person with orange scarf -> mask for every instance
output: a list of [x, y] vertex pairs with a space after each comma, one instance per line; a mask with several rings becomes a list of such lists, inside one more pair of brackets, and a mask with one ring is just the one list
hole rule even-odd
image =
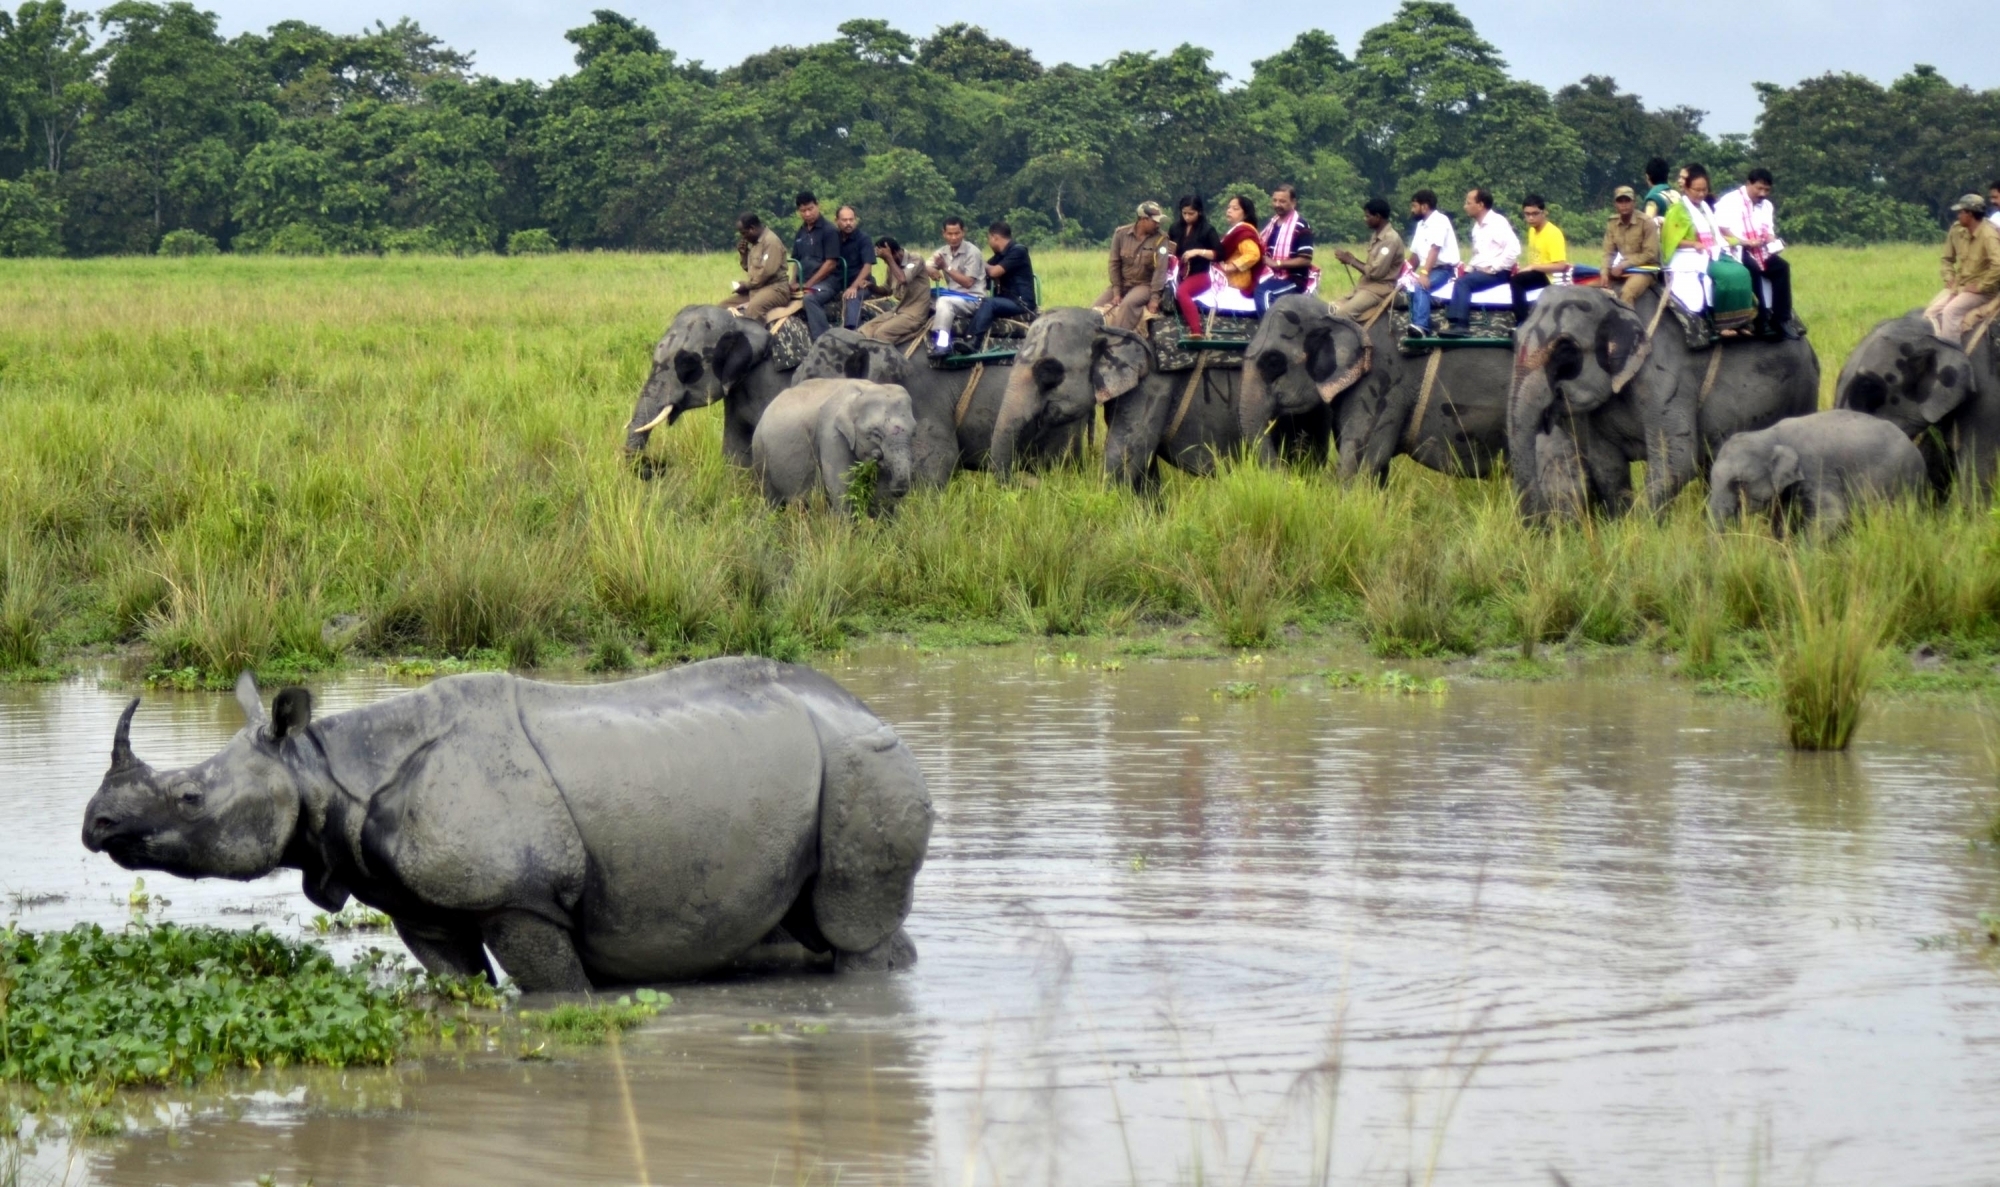
[[1229, 223], [1214, 265], [1207, 271], [1188, 277], [1180, 286], [1176, 295], [1187, 336], [1203, 337], [1203, 319], [1195, 298], [1215, 286], [1217, 276], [1247, 297], [1258, 300], [1260, 315], [1266, 302], [1260, 299], [1259, 283], [1271, 273], [1265, 261], [1265, 249], [1257, 228], [1255, 201], [1241, 194], [1229, 199], [1225, 213]]

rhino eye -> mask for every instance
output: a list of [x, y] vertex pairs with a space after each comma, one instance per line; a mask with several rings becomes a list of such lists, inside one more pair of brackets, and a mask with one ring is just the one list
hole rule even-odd
[[180, 806], [190, 809], [199, 809], [204, 801], [204, 794], [199, 788], [188, 786], [180, 789], [176, 797]]

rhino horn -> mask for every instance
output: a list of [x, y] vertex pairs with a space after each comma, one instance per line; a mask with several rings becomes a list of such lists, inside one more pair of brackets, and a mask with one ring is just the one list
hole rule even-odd
[[130, 728], [141, 699], [135, 697], [129, 703], [120, 716], [116, 728], [112, 753], [112, 766], [115, 771], [142, 765], [134, 754], [130, 740]]

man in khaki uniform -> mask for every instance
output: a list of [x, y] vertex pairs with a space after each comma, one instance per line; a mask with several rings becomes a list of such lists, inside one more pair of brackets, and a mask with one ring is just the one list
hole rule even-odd
[[1334, 302], [1333, 307], [1336, 312], [1359, 320], [1392, 299], [1404, 264], [1405, 246], [1402, 237], [1391, 224], [1391, 209], [1386, 201], [1378, 197], [1364, 203], [1364, 220], [1371, 232], [1364, 260], [1343, 249], [1334, 253], [1335, 259], [1359, 274], [1355, 287], [1349, 295]]
[[1986, 203], [1979, 195], [1968, 193], [1951, 206], [1957, 221], [1949, 233], [1942, 259], [1942, 274], [1945, 287], [1924, 311], [1938, 337], [1957, 345], [1962, 342], [1965, 318], [2000, 293], [2000, 231], [1985, 219]]
[[877, 257], [885, 266], [887, 285], [879, 284], [870, 279], [871, 290], [878, 296], [893, 296], [898, 303], [893, 310], [864, 323], [860, 331], [863, 336], [901, 346], [907, 345], [921, 336], [933, 313], [933, 296], [929, 276], [922, 260], [910, 259], [894, 238], [882, 237], [874, 241]]
[[787, 253], [783, 241], [754, 213], [745, 213], [737, 220], [739, 261], [746, 274], [744, 280], [733, 282], [733, 294], [722, 302], [724, 306], [738, 311], [741, 316], [763, 319], [767, 314], [790, 303], [793, 297], [789, 278], [786, 274]]
[[1112, 239], [1108, 265], [1109, 286], [1094, 303], [1094, 307], [1106, 310], [1106, 325], [1136, 331], [1146, 310], [1158, 310], [1165, 279], [1166, 238], [1161, 228], [1165, 212], [1157, 202], [1147, 201], [1139, 204], [1135, 223], [1116, 228]]
[[1602, 250], [1605, 268], [1605, 287], [1614, 292], [1627, 306], [1634, 306], [1639, 297], [1655, 283], [1656, 274], [1629, 271], [1639, 267], [1659, 268], [1662, 261], [1659, 225], [1651, 218], [1639, 212], [1633, 187], [1620, 185], [1614, 192], [1615, 216], [1608, 222]]

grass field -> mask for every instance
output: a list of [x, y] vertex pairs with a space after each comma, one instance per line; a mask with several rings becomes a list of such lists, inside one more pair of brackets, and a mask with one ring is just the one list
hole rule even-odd
[[[767, 511], [749, 478], [721, 463], [716, 411], [698, 412], [654, 436], [667, 475], [641, 484], [617, 452], [653, 342], [677, 307], [721, 294], [735, 262], [727, 257], [577, 255], [541, 257], [0, 261], [0, 668], [42, 672], [95, 648], [122, 647], [163, 679], [212, 682], [250, 665], [271, 673], [330, 665], [351, 654], [622, 667], [723, 650], [795, 655], [887, 628], [964, 641], [1023, 633], [1125, 632], [1188, 622], [1218, 644], [1265, 646], [1289, 626], [1356, 630], [1383, 654], [1446, 653], [1562, 642], [1643, 643], [1683, 655], [1685, 671], [1769, 682], [1792, 638], [1935, 643], [1949, 656], [1986, 656], [2000, 637], [2000, 531], [1983, 509], [1885, 509], [1832, 545], [1789, 549], [1767, 538], [1712, 533], [1692, 488], [1659, 523], [1638, 517], [1544, 533], [1518, 525], [1506, 481], [1451, 481], [1399, 462], [1388, 490], [1341, 488], [1327, 474], [1237, 469], [1214, 481], [1170, 477], [1156, 501], [1109, 489], [1087, 468], [1007, 489], [978, 474], [911, 498], [893, 521], [847, 524], [824, 514]], [[1923, 302], [1935, 286], [1932, 249], [1794, 250], [1798, 297], [1830, 385], [1847, 351], [1872, 322]], [[1082, 304], [1102, 285], [1095, 252], [1042, 256], [1046, 301]], [[1798, 607], [1838, 605], [1854, 630], [1803, 631]]]

